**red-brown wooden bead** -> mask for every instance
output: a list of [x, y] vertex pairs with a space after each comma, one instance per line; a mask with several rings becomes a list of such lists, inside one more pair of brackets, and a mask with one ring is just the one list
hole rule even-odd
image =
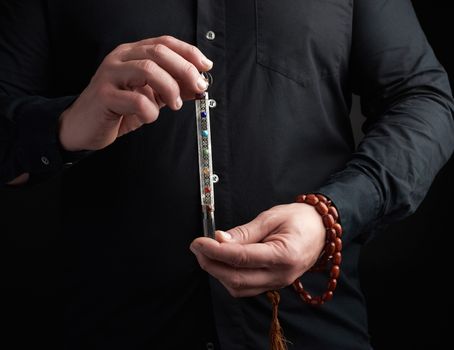
[[329, 212], [333, 217], [335, 220], [336, 222], [339, 218], [339, 215], [337, 209], [335, 207], [331, 206], [329, 208]]
[[338, 278], [340, 274], [340, 269], [339, 265], [334, 265], [331, 267], [330, 278], [334, 279], [338, 279]]
[[312, 297], [312, 300], [310, 302], [311, 305], [316, 306], [323, 304], [323, 301], [321, 296], [315, 296], [317, 297]]
[[304, 288], [300, 280], [298, 280], [300, 279], [296, 280], [293, 284], [294, 287], [298, 293], [302, 293], [300, 292], [304, 291]]
[[332, 228], [335, 223], [335, 221], [332, 215], [328, 214], [322, 217], [323, 223], [326, 228]]
[[328, 288], [327, 286], [328, 291], [334, 292], [333, 291], [336, 289], [337, 285], [337, 279], [330, 279], [328, 283]]
[[336, 238], [334, 241], [335, 245], [335, 252], [340, 252], [342, 249], [342, 240], [340, 238]]
[[301, 203], [305, 201], [306, 197], [306, 195], [298, 195], [296, 199], [296, 202], [300, 202]]
[[298, 293], [299, 296], [304, 303], [307, 303], [307, 301], [306, 301], [301, 293]]
[[333, 241], [337, 238], [337, 234], [336, 232], [333, 228], [330, 228], [326, 230], [326, 240], [329, 242], [335, 242]]
[[330, 301], [333, 297], [333, 293], [332, 291], [328, 291], [324, 293], [322, 297], [323, 300], [326, 301]]
[[333, 230], [334, 228], [336, 232], [339, 237], [341, 237], [343, 232], [341, 225], [338, 223], [336, 223], [332, 226]]
[[314, 195], [312, 194], [310, 194], [306, 196], [305, 203], [315, 206], [316, 205], [319, 203], [319, 199]]
[[[337, 210], [329, 199], [322, 195], [317, 194], [297, 195], [296, 202], [305, 203], [314, 206], [316, 210], [322, 218], [323, 223], [326, 229], [325, 246], [317, 261], [308, 271], [323, 271], [327, 270], [328, 266], [332, 266], [329, 271], [330, 279], [327, 285], [327, 290], [320, 296], [312, 297], [309, 292], [305, 290], [299, 278], [293, 282], [293, 287], [304, 302], [316, 306], [321, 305], [333, 298], [333, 293], [337, 286], [337, 280], [340, 275], [340, 264], [342, 260], [341, 249], [342, 251], [342, 242], [341, 237], [343, 233], [341, 225], [337, 222], [339, 218], [339, 214]], [[332, 264], [328, 263], [332, 260]]]
[[328, 214], [328, 212], [329, 210], [327, 205], [322, 202], [319, 202], [315, 207], [315, 208], [319, 214], [323, 216], [324, 215]]
[[336, 265], [340, 265], [342, 260], [342, 257], [341, 252], [336, 252], [333, 256], [333, 264]]
[[324, 196], [320, 194], [317, 194], [316, 197], [322, 202], [326, 204], [327, 202], [328, 204], [328, 199]]
[[303, 290], [300, 294], [300, 295], [303, 299], [306, 302], [310, 302], [312, 299], [312, 297], [307, 291]]
[[329, 256], [331, 256], [335, 253], [335, 249], [336, 247], [334, 242], [330, 242], [325, 245], [325, 254]]

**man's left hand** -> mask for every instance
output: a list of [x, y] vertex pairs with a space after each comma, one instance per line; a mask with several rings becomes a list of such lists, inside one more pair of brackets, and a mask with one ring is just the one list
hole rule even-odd
[[295, 203], [274, 207], [262, 213], [249, 223], [234, 228], [226, 232], [216, 231], [216, 240], [205, 237], [201, 237], [194, 240], [191, 245], [191, 250], [196, 256], [201, 267], [221, 282], [233, 297], [255, 296], [269, 290], [275, 290], [288, 286], [315, 264], [324, 246], [325, 238], [325, 230], [320, 216], [312, 206], [305, 204]]

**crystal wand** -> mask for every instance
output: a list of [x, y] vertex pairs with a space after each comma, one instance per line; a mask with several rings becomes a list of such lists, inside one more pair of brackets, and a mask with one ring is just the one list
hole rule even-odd
[[204, 236], [214, 238], [215, 233], [214, 204], [214, 186], [213, 188], [214, 179], [218, 177], [213, 174], [212, 159], [212, 154], [210, 126], [209, 100], [208, 93], [206, 92], [196, 96], [195, 103], [197, 129], [198, 151], [200, 182], [200, 190], [203, 220], [203, 228]]

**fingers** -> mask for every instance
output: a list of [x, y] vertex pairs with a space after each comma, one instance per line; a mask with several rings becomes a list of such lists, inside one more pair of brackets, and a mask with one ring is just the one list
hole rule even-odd
[[136, 46], [153, 45], [160, 44], [164, 45], [178, 54], [185, 59], [191, 63], [196, 67], [198, 71], [207, 71], [212, 68], [213, 64], [197, 47], [175, 38], [171, 36], [160, 36], [162, 37], [142, 40], [132, 45]]
[[28, 181], [30, 177], [29, 173], [24, 173], [7, 183], [7, 185], [15, 186], [22, 185], [28, 182]]
[[[149, 121], [134, 114], [132, 115], [124, 115], [123, 119], [122, 119], [118, 133], [118, 136], [122, 136], [139, 128], [145, 123]], [[164, 106], [164, 103], [160, 101], [156, 98], [155, 94], [151, 87], [147, 85], [143, 86], [143, 87], [132, 90], [143, 95], [147, 97], [152, 103], [156, 105], [160, 108]]]
[[144, 124], [140, 118], [135, 115], [129, 115], [123, 117], [118, 132], [118, 137], [122, 136], [136, 130], [142, 126]]
[[259, 242], [263, 240], [266, 236], [270, 235], [273, 231], [277, 229], [280, 220], [276, 220], [276, 214], [270, 211], [266, 211], [257, 216], [256, 218], [247, 224], [241, 225], [227, 231], [232, 237], [231, 241], [236, 242], [242, 244], [247, 244]]
[[149, 85], [145, 85], [145, 86], [137, 88], [133, 90], [142, 94], [148, 98], [160, 108], [164, 107], [165, 105], [161, 98]]
[[123, 44], [106, 57], [99, 72], [97, 81], [112, 83], [120, 89], [127, 90], [133, 90], [147, 85], [151, 87], [159, 106], [167, 105], [174, 110], [181, 109], [184, 99], [193, 99], [195, 95], [204, 91], [209, 87], [206, 81], [198, 71], [207, 71], [212, 67], [212, 63], [194, 46], [169, 36], [158, 37], [130, 44]]
[[183, 99], [194, 99], [196, 94], [200, 93], [206, 89], [206, 85], [200, 78], [199, 72], [211, 69], [212, 63], [196, 47], [169, 36], [165, 36], [134, 43], [122, 44], [106, 56], [88, 85], [73, 104], [63, 112], [59, 120], [59, 137], [64, 149], [76, 151], [83, 149], [96, 150], [101, 149], [112, 143], [120, 136], [137, 129], [143, 124], [157, 120], [160, 108], [166, 105], [175, 110], [179, 110], [183, 104]]
[[107, 102], [110, 107], [111, 113], [121, 116], [135, 115], [143, 124], [154, 122], [157, 118], [159, 114], [159, 106], [156, 101], [136, 91], [112, 89], [108, 94], [107, 98]]
[[323, 247], [325, 234], [319, 215], [311, 207], [288, 204], [274, 207], [264, 212], [251, 222], [228, 231], [228, 235], [218, 230], [216, 234], [216, 240], [204, 237], [196, 238], [191, 245], [191, 249], [196, 256], [202, 268], [222, 282], [233, 296], [242, 296], [255, 295], [270, 289], [281, 288], [289, 285], [299, 276], [305, 273], [316, 261]]
[[285, 274], [276, 274], [276, 271], [264, 268], [250, 269], [252, 268], [237, 268], [221, 262], [209, 259], [208, 257], [199, 253], [196, 256], [201, 267], [201, 268], [220, 281], [226, 288], [233, 297], [240, 297], [253, 296], [272, 289], [280, 289], [290, 284], [294, 281], [281, 279]]
[[193, 97], [195, 93], [200, 93], [206, 90], [208, 87], [206, 80], [200, 75], [199, 71], [194, 64], [184, 58], [163, 44], [156, 44], [154, 45], [145, 45], [133, 47], [131, 50], [123, 52], [121, 58], [123, 61], [142, 60], [150, 60], [154, 62], [160, 67], [171, 75], [179, 84], [182, 91], [181, 95], [185, 97]]
[[276, 266], [278, 263], [278, 251], [273, 243], [268, 244], [262, 243], [249, 244], [245, 245], [234, 243], [220, 243], [212, 239], [202, 237], [196, 239], [191, 245], [191, 250], [195, 253], [199, 253], [204, 255], [209, 259], [224, 263], [234, 267], [249, 268], [264, 268]]
[[163, 102], [172, 109], [177, 110], [181, 108], [182, 102], [180, 95], [180, 89], [178, 84], [173, 77], [156, 63], [150, 60], [138, 60], [134, 61], [129, 61], [124, 63], [117, 68], [116, 73], [112, 78], [115, 84], [125, 89], [132, 89], [149, 85], [158, 95]]

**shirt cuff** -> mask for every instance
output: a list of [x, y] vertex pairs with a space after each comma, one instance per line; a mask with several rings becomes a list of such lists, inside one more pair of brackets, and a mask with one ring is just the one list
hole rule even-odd
[[346, 242], [359, 238], [364, 240], [369, 238], [373, 232], [379, 229], [378, 222], [382, 200], [379, 192], [372, 180], [362, 173], [351, 170], [346, 170], [333, 175], [328, 182], [317, 190], [317, 192], [323, 194], [332, 201], [339, 213], [340, 220], [343, 230], [343, 240]]
[[65, 167], [65, 161], [58, 135], [58, 120], [63, 111], [69, 107], [77, 97], [75, 96], [68, 96], [59, 98], [49, 99], [41, 97], [27, 97], [19, 100], [11, 111], [11, 117], [16, 135], [17, 162], [23, 171], [30, 174], [30, 177], [33, 181], [46, 179], [62, 171]]

